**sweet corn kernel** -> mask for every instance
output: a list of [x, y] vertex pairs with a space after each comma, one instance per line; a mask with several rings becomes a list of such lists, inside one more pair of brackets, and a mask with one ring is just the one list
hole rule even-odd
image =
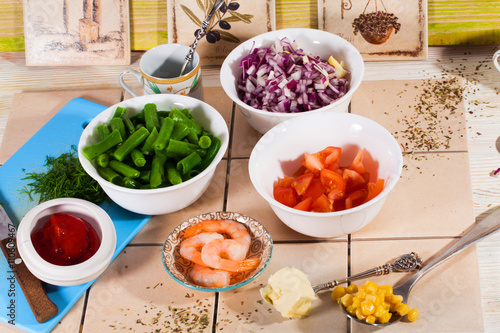
[[347, 307], [353, 304], [353, 299], [354, 297], [350, 294], [346, 294], [340, 299], [342, 303], [345, 307]]
[[334, 288], [331, 294], [332, 301], [333, 300], [337, 301], [340, 300], [346, 293], [346, 288], [342, 286], [338, 286]]
[[407, 319], [411, 322], [412, 322], [416, 321], [419, 315], [419, 310], [415, 308], [411, 310], [410, 310], [407, 315]]
[[393, 290], [392, 286], [388, 285], [383, 285], [378, 288], [385, 291], [387, 295], [391, 295], [393, 294]]
[[372, 301], [366, 300], [362, 302], [360, 307], [363, 314], [363, 315], [367, 316], [373, 314], [375, 311], [375, 306]]
[[356, 293], [358, 290], [358, 288], [356, 284], [352, 284], [350, 285], [346, 288], [346, 292], [350, 294]]
[[384, 312], [380, 318], [378, 318], [379, 323], [383, 324], [388, 323], [391, 317], [392, 317], [392, 313], [388, 312]]
[[[369, 323], [379, 323], [384, 324], [389, 322], [394, 312], [401, 316], [408, 315], [408, 321], [415, 321], [419, 315], [419, 311], [415, 309], [410, 310], [407, 304], [402, 303], [403, 299], [402, 295], [393, 295], [393, 288], [389, 285], [379, 286], [373, 282], [369, 281], [358, 287], [353, 284], [345, 288], [335, 288], [332, 294], [332, 298], [342, 303], [346, 308], [347, 312], [354, 316], [359, 320]], [[353, 297], [352, 293], [355, 293]]]
[[384, 312], [387, 312], [387, 309], [382, 305], [378, 305], [380, 306], [377, 306], [375, 311], [374, 316], [378, 318], [381, 317]]
[[400, 303], [395, 307], [395, 311], [401, 316], [404, 316], [409, 313], [409, 306], [406, 304]]
[[366, 319], [366, 317], [362, 312], [361, 308], [357, 307], [359, 308], [356, 308], [355, 313], [357, 318], [362, 321]]

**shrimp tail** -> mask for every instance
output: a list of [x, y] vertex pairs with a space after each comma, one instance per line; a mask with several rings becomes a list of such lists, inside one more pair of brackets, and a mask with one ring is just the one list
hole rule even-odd
[[202, 229], [202, 227], [200, 224], [196, 224], [194, 225], [189, 227], [185, 229], [184, 236], [184, 237], [189, 238], [201, 233]]
[[239, 267], [237, 271], [240, 272], [246, 271], [249, 270], [254, 269], [260, 264], [260, 260], [257, 258], [250, 258], [244, 260], [239, 263]]

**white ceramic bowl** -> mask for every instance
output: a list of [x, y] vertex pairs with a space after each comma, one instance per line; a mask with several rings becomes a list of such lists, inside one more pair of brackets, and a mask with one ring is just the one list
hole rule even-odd
[[[205, 102], [188, 96], [169, 94], [160, 94], [158, 95], [148, 95], [129, 99], [108, 108], [94, 118], [86, 127], [79, 141], [78, 150], [79, 159], [86, 172], [99, 183], [108, 196], [116, 203], [126, 209], [139, 214], [156, 215], [169, 213], [183, 209], [198, 199], [207, 188], [214, 174], [217, 165], [223, 157], [227, 148], [229, 139], [228, 129], [225, 121], [219, 112]], [[198, 175], [178, 185], [154, 189], [132, 189], [116, 185], [107, 181], [100, 176], [92, 163], [81, 154], [82, 148], [96, 142], [94, 131], [97, 125], [109, 122], [117, 106], [125, 107], [129, 116], [140, 112], [146, 103], [156, 103], [158, 110], [170, 110], [175, 107], [179, 109], [185, 108], [189, 109], [195, 121], [222, 141], [220, 149], [212, 163]]]
[[[364, 62], [359, 52], [354, 46], [344, 39], [331, 33], [314, 29], [296, 28], [273, 31], [259, 35], [246, 41], [235, 48], [225, 59], [222, 65], [220, 73], [221, 84], [226, 94], [236, 103], [250, 125], [261, 133], [265, 133], [269, 129], [283, 121], [308, 113], [315, 113], [327, 111], [342, 112], [347, 112], [350, 101], [354, 92], [358, 89], [364, 74]], [[329, 105], [315, 110], [299, 113], [279, 113], [256, 109], [243, 102], [238, 96], [237, 83], [242, 73], [239, 62], [255, 47], [271, 47], [277, 40], [287, 37], [292, 41], [296, 41], [303, 50], [326, 61], [332, 54], [339, 62], [343, 59], [346, 68], [350, 73], [347, 77], [350, 82], [350, 87], [347, 93], [341, 98]]]
[[[116, 246], [116, 234], [113, 222], [107, 213], [100, 207], [90, 202], [81, 199], [71, 198], [62, 198], [44, 202], [31, 209], [24, 217], [20, 223], [17, 232], [17, 244], [20, 255], [26, 266], [34, 276], [47, 283], [60, 286], [70, 286], [82, 284], [93, 280], [99, 276], [108, 266], [112, 259]], [[31, 234], [42, 227], [49, 219], [51, 215], [56, 213], [67, 213], [81, 218], [89, 222], [96, 231], [101, 241], [99, 248], [93, 256], [80, 264], [65, 266], [55, 265], [44, 260], [36, 251], [31, 241]]]
[[[311, 113], [302, 117], [289, 120], [274, 127], [261, 138], [252, 151], [249, 162], [249, 170], [251, 181], [258, 192], [269, 204], [278, 217], [289, 227], [302, 234], [314, 237], [336, 237], [352, 233], [367, 225], [380, 211], [388, 195], [400, 178], [403, 163], [400, 146], [393, 136], [383, 127], [377, 123], [364, 117], [348, 113]], [[362, 161], [373, 182], [382, 177], [385, 181], [384, 190], [373, 199], [359, 206], [346, 210], [328, 213], [307, 212], [291, 208], [280, 203], [273, 198], [273, 183], [285, 175], [292, 175], [299, 167], [304, 153], [314, 153], [322, 150], [328, 146], [342, 147], [341, 166], [349, 165], [360, 148], [366, 150]]]

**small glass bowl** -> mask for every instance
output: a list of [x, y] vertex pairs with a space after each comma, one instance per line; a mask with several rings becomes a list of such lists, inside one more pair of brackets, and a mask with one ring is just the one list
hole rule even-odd
[[[162, 258], [163, 264], [168, 274], [177, 282], [184, 286], [194, 290], [208, 292], [217, 292], [235, 289], [245, 285], [257, 278], [266, 268], [272, 256], [273, 248], [273, 242], [269, 233], [261, 223], [248, 216], [237, 213], [218, 211], [199, 215], [191, 218], [183, 222], [172, 231], [165, 241], [162, 253]], [[233, 275], [229, 286], [218, 288], [213, 288], [196, 285], [189, 277], [189, 273], [194, 264], [190, 261], [183, 258], [179, 252], [185, 229], [204, 220], [232, 220], [245, 224], [252, 238], [249, 253], [246, 258], [260, 258], [260, 264], [256, 269], [246, 272], [241, 272]]]

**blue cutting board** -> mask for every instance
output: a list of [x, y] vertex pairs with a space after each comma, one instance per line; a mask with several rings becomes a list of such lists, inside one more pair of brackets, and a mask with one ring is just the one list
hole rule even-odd
[[[0, 168], [0, 200], [13, 223], [17, 226], [23, 217], [36, 203], [29, 200], [26, 194], [20, 192], [29, 182], [21, 179], [26, 176], [26, 172], [44, 172], [45, 168], [46, 156], [56, 157], [63, 153], [70, 151], [72, 145], [77, 146], [84, 126], [107, 107], [81, 98], [75, 98], [68, 103], [53, 117], [25, 144], [8, 160]], [[9, 295], [10, 283], [6, 278], [9, 268], [2, 251], [0, 259], [0, 320], [7, 323], [11, 320], [7, 312], [7, 307], [13, 298], [15, 303], [15, 327], [30, 332], [50, 332], [68, 311], [81, 297], [94, 281], [81, 285], [69, 287], [61, 287], [50, 285], [45, 285], [48, 296], [58, 307], [59, 311], [58, 315], [46, 322], [41, 324], [37, 322], [17, 282], [14, 289], [15, 295]], [[117, 243], [113, 260], [147, 222], [151, 217], [130, 212], [113, 203], [105, 202], [100, 205], [110, 216], [114, 223], [117, 236]]]

